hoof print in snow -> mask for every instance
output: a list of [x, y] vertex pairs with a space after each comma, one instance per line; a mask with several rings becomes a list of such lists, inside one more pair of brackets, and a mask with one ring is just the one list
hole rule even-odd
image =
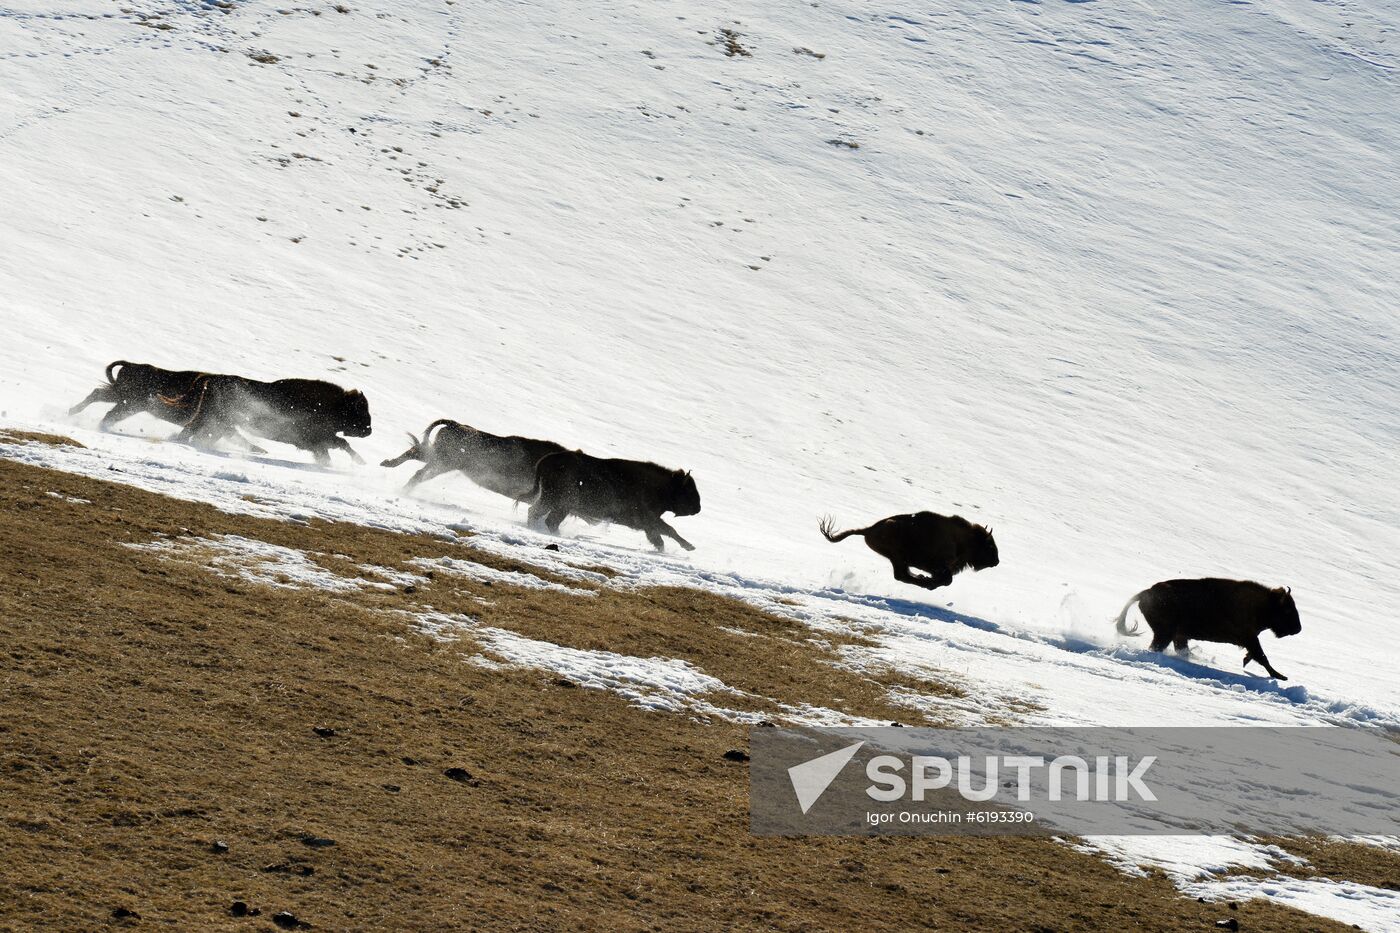
[[733, 762], [747, 762], [751, 759], [747, 753], [739, 749], [732, 749], [725, 752], [722, 757], [725, 760]]
[[828, 144], [838, 148], [843, 147], [852, 150], [856, 150], [861, 148], [859, 143], [849, 140], [837, 138], [827, 140]]
[[473, 787], [480, 786], [480, 782], [464, 769], [459, 767], [452, 767], [443, 771], [444, 776], [453, 781]]
[[279, 57], [267, 51], [250, 51], [246, 53], [250, 59], [257, 63], [264, 64], [273, 64], [280, 61]]

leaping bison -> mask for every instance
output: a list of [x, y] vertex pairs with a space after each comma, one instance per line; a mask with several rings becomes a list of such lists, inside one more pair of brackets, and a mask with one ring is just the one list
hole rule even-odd
[[[991, 530], [981, 525], [976, 525], [959, 516], [948, 516], [924, 511], [916, 513], [891, 516], [864, 528], [835, 532], [831, 517], [824, 518], [819, 527], [824, 537], [833, 544], [853, 535], [861, 535], [870, 549], [890, 561], [896, 580], [932, 590], [950, 584], [954, 575], [965, 569], [982, 570], [997, 566], [999, 562], [997, 547]], [[929, 576], [914, 575], [913, 569], [922, 571]]]
[[393, 468], [411, 459], [425, 463], [407, 482], [405, 492], [428, 480], [445, 473], [458, 471], [483, 488], [518, 501], [530, 496], [538, 462], [548, 454], [566, 451], [563, 446], [551, 441], [514, 436], [497, 436], [449, 419], [439, 419], [428, 426], [421, 440], [410, 434], [411, 447], [400, 456], [382, 461], [381, 466]]
[[1245, 648], [1244, 666], [1255, 660], [1274, 678], [1282, 681], [1289, 679], [1272, 668], [1263, 651], [1258, 636], [1269, 629], [1280, 639], [1301, 632], [1300, 618], [1290, 589], [1284, 587], [1270, 588], [1258, 582], [1205, 578], [1165, 580], [1133, 596], [1116, 618], [1116, 630], [1123, 635], [1137, 634], [1141, 629], [1126, 627], [1126, 616], [1135, 602], [1152, 631], [1151, 650], [1161, 652], [1170, 644], [1179, 652], [1187, 650], [1190, 639], [1232, 644]]
[[292, 445], [311, 452], [319, 465], [328, 465], [330, 449], [344, 450], [357, 463], [365, 462], [340, 434], [364, 438], [373, 431], [367, 400], [359, 390], [347, 390], [326, 381], [296, 378], [265, 382], [237, 376], [207, 375], [197, 378], [189, 391], [190, 418], [175, 440], [208, 448], [224, 437], [242, 430], [255, 436]]
[[660, 517], [668, 511], [677, 516], [695, 515], [702, 510], [697, 485], [689, 472], [666, 468], [654, 463], [621, 459], [602, 459], [575, 450], [546, 455], [536, 464], [534, 487], [527, 491], [525, 498], [533, 501], [527, 519], [532, 526], [542, 521], [549, 531], [556, 532], [564, 519], [572, 514], [591, 522], [610, 522], [643, 531], [656, 551], [664, 550], [663, 536], [671, 538], [687, 551], [695, 548]]

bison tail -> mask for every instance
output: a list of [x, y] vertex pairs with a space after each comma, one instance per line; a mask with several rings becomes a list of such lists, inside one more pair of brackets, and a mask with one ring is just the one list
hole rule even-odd
[[424, 433], [421, 443], [424, 448], [427, 448], [431, 436], [435, 429], [442, 426], [449, 425], [454, 425], [457, 423], [451, 419], [444, 418], [436, 420], [429, 425]]
[[830, 542], [834, 543], [839, 542], [853, 535], [864, 535], [868, 528], [854, 529], [838, 532], [834, 532], [834, 523], [830, 516], [822, 518], [819, 524], [819, 529], [825, 538]]
[[517, 498], [516, 502], [528, 502], [533, 503], [537, 501], [542, 491], [542, 480], [547, 463], [553, 459], [562, 457], [568, 454], [556, 451], [545, 455], [538, 460], [535, 467], [535, 478], [532, 488]]
[[1135, 635], [1140, 632], [1140, 628], [1135, 625], [1133, 628], [1129, 629], [1126, 624], [1126, 618], [1129, 611], [1146, 593], [1146, 590], [1135, 595], [1130, 599], [1116, 618], [1116, 631], [1122, 635]]
[[114, 370], [120, 367], [124, 367], [130, 365], [127, 360], [117, 360], [108, 364], [104, 371], [109, 384], [115, 384]]

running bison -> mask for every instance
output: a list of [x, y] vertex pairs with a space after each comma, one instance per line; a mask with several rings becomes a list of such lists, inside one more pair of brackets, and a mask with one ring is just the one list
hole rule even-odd
[[1289, 678], [1274, 670], [1265, 656], [1258, 637], [1262, 631], [1271, 630], [1279, 639], [1301, 632], [1301, 621], [1290, 589], [1281, 587], [1271, 589], [1257, 582], [1207, 578], [1165, 580], [1133, 596], [1117, 617], [1116, 628], [1121, 635], [1136, 635], [1141, 629], [1126, 627], [1126, 617], [1133, 604], [1137, 604], [1153, 635], [1151, 650], [1161, 652], [1170, 644], [1179, 652], [1187, 650], [1190, 639], [1227, 643], [1245, 648], [1244, 666], [1255, 660], [1274, 678], [1281, 681]]
[[563, 446], [551, 441], [514, 436], [497, 436], [449, 419], [439, 419], [428, 426], [421, 440], [410, 434], [411, 447], [400, 456], [382, 461], [381, 466], [393, 468], [411, 459], [425, 463], [408, 481], [404, 491], [410, 491], [419, 484], [444, 473], [459, 471], [475, 483], [490, 491], [520, 501], [531, 494], [538, 462], [547, 455], [566, 451]]
[[311, 452], [319, 465], [328, 465], [330, 449], [345, 450], [357, 464], [365, 462], [340, 434], [364, 438], [371, 433], [371, 419], [366, 398], [359, 390], [348, 390], [322, 380], [288, 379], [266, 382], [236, 376], [204, 375], [195, 380], [182, 404], [191, 406], [192, 413], [176, 440], [207, 448], [240, 429], [254, 436], [292, 445]]
[[[825, 538], [833, 544], [853, 535], [862, 535], [870, 549], [890, 561], [896, 580], [932, 590], [950, 584], [954, 575], [965, 569], [982, 570], [997, 566], [999, 562], [997, 547], [991, 530], [981, 525], [975, 525], [960, 516], [947, 516], [926, 511], [887, 517], [865, 528], [836, 532], [830, 517], [823, 519], [819, 527]], [[929, 576], [914, 575], [913, 569], [922, 571]]]
[[[68, 410], [70, 415], [76, 415], [93, 403], [112, 403], [114, 407], [105, 414], [99, 424], [100, 431], [110, 431], [119, 422], [136, 414], [145, 413], [166, 421], [184, 426], [193, 415], [195, 396], [191, 391], [196, 381], [212, 374], [195, 371], [173, 371], [147, 364], [119, 360], [111, 363], [105, 369], [107, 384], [94, 389], [84, 400]], [[257, 453], [266, 453], [238, 432], [233, 432], [232, 439], [248, 450]]]
[[170, 422], [183, 425], [193, 413], [193, 404], [189, 393], [196, 380], [207, 374], [194, 371], [173, 371], [150, 365], [118, 360], [109, 364], [105, 370], [107, 384], [94, 389], [83, 401], [69, 409], [69, 415], [76, 415], [93, 403], [111, 403], [115, 406], [103, 416], [99, 428], [107, 432], [118, 422], [138, 413], [146, 413]]
[[597, 458], [578, 451], [565, 451], [544, 456], [536, 465], [534, 487], [526, 492], [524, 498], [532, 501], [527, 521], [533, 525], [542, 522], [549, 531], [556, 532], [564, 519], [572, 514], [591, 522], [610, 522], [643, 531], [658, 552], [664, 549], [663, 536], [671, 538], [687, 551], [695, 548], [660, 517], [667, 511], [679, 516], [695, 515], [702, 510], [697, 485], [689, 472], [666, 468], [650, 462]]

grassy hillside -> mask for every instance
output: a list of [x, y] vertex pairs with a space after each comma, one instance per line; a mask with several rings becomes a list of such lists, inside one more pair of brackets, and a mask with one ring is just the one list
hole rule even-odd
[[[784, 703], [822, 703], [851, 715], [931, 723], [888, 699], [894, 685], [936, 701], [952, 688], [902, 675], [872, 676], [836, 666], [834, 645], [800, 626], [700, 591], [586, 585], [472, 548], [470, 538], [431, 538], [323, 522], [301, 525], [236, 515], [114, 484], [0, 460], [0, 640], [6, 648], [0, 702], [0, 928], [266, 928], [282, 910], [313, 929], [576, 928], [769, 928], [1204, 929], [1233, 916], [1248, 930], [1343, 929], [1265, 902], [1207, 905], [1179, 897], [1164, 877], [1126, 877], [1100, 859], [1044, 839], [760, 839], [747, 835], [746, 765], [725, 754], [745, 748], [745, 730], [726, 716], [646, 710], [613, 693], [492, 661], [473, 628], [424, 630], [422, 619], [468, 612], [478, 623], [574, 648], [682, 658], [743, 691], [712, 698], [726, 708], [781, 718]], [[253, 557], [240, 564], [219, 537], [300, 551], [315, 566], [279, 578]], [[421, 558], [467, 562], [497, 573], [424, 575]], [[395, 574], [417, 574], [416, 582], [359, 586]], [[560, 589], [508, 584], [504, 579], [541, 580]]]

